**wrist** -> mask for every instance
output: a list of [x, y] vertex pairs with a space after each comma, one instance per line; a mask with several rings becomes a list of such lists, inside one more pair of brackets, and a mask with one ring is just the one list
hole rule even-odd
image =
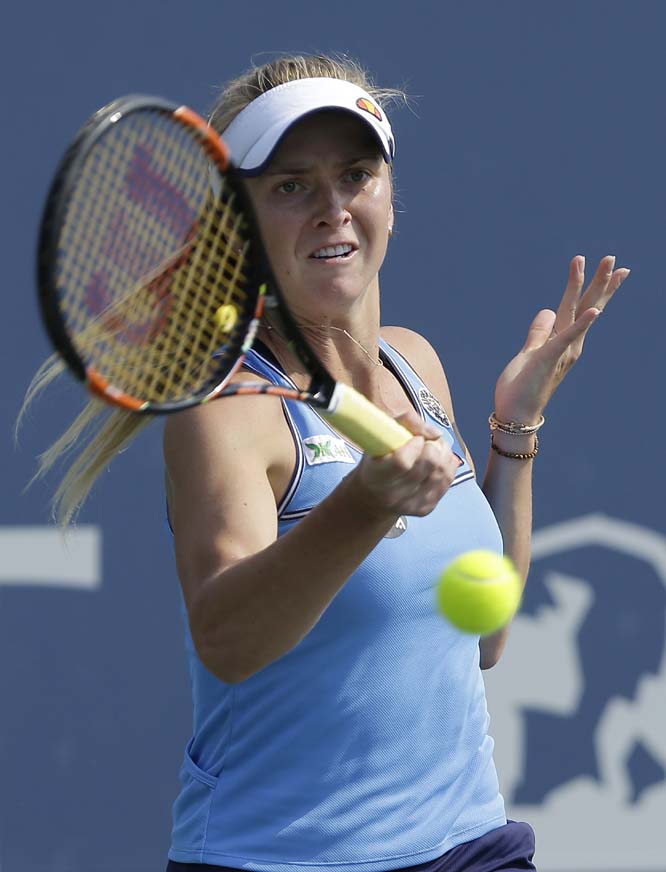
[[533, 460], [537, 455], [539, 448], [538, 432], [545, 422], [543, 415], [539, 416], [537, 421], [531, 423], [527, 420], [518, 420], [503, 418], [492, 412], [488, 420], [491, 432], [491, 449], [500, 456], [514, 460]]
[[499, 411], [495, 410], [490, 415], [488, 421], [492, 431], [500, 431], [517, 436], [530, 435], [537, 432], [541, 428], [546, 421], [542, 413], [523, 413], [511, 414], [506, 411]]
[[500, 408], [495, 410], [494, 414], [500, 422], [515, 423], [528, 427], [538, 426], [543, 417], [542, 413], [536, 412], [522, 412], [518, 410], [504, 410]]
[[[494, 429], [491, 434], [491, 445], [494, 451], [501, 456], [524, 455], [535, 455], [538, 450], [538, 438], [537, 433], [519, 436], [510, 435]], [[527, 457], [519, 457], [518, 459], [532, 459]]]

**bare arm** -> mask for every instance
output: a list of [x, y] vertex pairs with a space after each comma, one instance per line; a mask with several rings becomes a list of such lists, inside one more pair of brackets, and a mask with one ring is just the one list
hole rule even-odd
[[[495, 394], [495, 411], [499, 419], [533, 425], [537, 423], [552, 394], [580, 355], [587, 331], [630, 272], [626, 269], [614, 270], [614, 258], [608, 256], [602, 260], [588, 289], [582, 294], [584, 279], [584, 258], [576, 257], [570, 264], [568, 283], [557, 312], [542, 309], [533, 320], [524, 346], [499, 377]], [[530, 566], [532, 523], [532, 460], [514, 460], [491, 451], [483, 483], [483, 491], [491, 506], [502, 534], [505, 553], [512, 558], [525, 584]], [[437, 355], [423, 337], [401, 328], [388, 328], [387, 335], [415, 366], [453, 418], [452, 402], [447, 380]], [[510, 633], [508, 626], [496, 633], [480, 639], [480, 665], [483, 670], [497, 664]], [[531, 453], [535, 445], [534, 436], [513, 436], [494, 431], [494, 443], [501, 451], [513, 453]]]
[[[532, 516], [532, 480], [533, 460], [519, 460], [503, 457], [491, 450], [482, 489], [494, 513], [502, 534], [504, 552], [513, 560], [524, 585], [529, 571], [531, 551]], [[509, 625], [497, 632], [480, 640], [480, 667], [487, 670], [497, 663], [505, 647], [509, 631]], [[534, 447], [534, 436], [517, 437], [495, 432], [493, 439], [498, 448], [509, 453], [531, 453]]]
[[[587, 290], [582, 294], [584, 279], [584, 257], [575, 257], [570, 264], [567, 284], [558, 311], [541, 310], [531, 324], [525, 344], [519, 353], [508, 365], [499, 378], [495, 393], [495, 411], [499, 420], [536, 424], [557, 387], [581, 355], [587, 332], [630, 272], [626, 269], [614, 270], [615, 257], [603, 258]], [[495, 514], [503, 536], [505, 553], [512, 558], [525, 583], [530, 566], [532, 523], [532, 460], [517, 460], [504, 457], [491, 450], [484, 481], [483, 489]], [[498, 661], [506, 643], [509, 630], [508, 626], [495, 634], [481, 639], [481, 668], [489, 668]], [[514, 453], [531, 453], [535, 444], [534, 436], [511, 436], [494, 431], [493, 442], [500, 450]]]
[[[532, 493], [532, 462], [520, 462], [499, 456], [492, 451], [482, 489], [492, 509], [501, 532], [505, 551], [515, 562], [523, 579], [528, 575], [530, 552]], [[447, 379], [438, 355], [422, 336], [401, 328], [387, 328], [386, 335], [409, 359], [445, 408], [451, 419], [455, 423], [452, 399]], [[480, 638], [480, 669], [487, 669], [495, 665], [501, 654], [509, 631], [505, 628], [492, 636]], [[529, 453], [533, 447], [533, 437], [516, 437], [499, 434], [495, 438], [496, 443], [502, 450], [519, 453]], [[474, 469], [474, 463], [465, 445], [469, 465]]]
[[[529, 563], [531, 522], [531, 462], [519, 465], [514, 461], [499, 457], [493, 452], [489, 462], [483, 490], [493, 510], [502, 534], [505, 552], [516, 561], [525, 578]], [[455, 418], [450, 390], [444, 370], [437, 354], [427, 341], [419, 335], [403, 328], [390, 327], [383, 330], [386, 336], [410, 361], [442, 404], [455, 426]], [[480, 668], [487, 669], [494, 665], [499, 657], [506, 639], [507, 631], [503, 631], [480, 640]], [[500, 435], [496, 442], [503, 450], [528, 453], [533, 448], [533, 437], [513, 437]], [[474, 463], [464, 443], [469, 465], [474, 469]], [[514, 440], [507, 444], [506, 440]]]
[[[437, 443], [418, 436], [388, 458], [365, 458], [337, 489], [286, 534], [277, 539], [276, 495], [271, 481], [293, 461], [293, 447], [278, 400], [248, 397], [241, 400], [224, 400], [170, 417], [164, 433], [170, 508], [175, 537], [177, 563], [186, 602], [193, 639], [203, 663], [217, 676], [227, 682], [240, 682], [295, 647], [315, 625], [335, 595], [401, 514], [425, 514], [433, 508], [455, 475], [456, 460]], [[416, 416], [405, 424], [416, 430], [424, 426]]]

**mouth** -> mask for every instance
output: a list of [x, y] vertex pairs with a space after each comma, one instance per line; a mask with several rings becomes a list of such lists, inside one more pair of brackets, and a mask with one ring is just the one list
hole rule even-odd
[[322, 247], [316, 250], [309, 255], [309, 259], [321, 261], [341, 261], [346, 260], [353, 256], [357, 249], [351, 243], [342, 243], [334, 245]]

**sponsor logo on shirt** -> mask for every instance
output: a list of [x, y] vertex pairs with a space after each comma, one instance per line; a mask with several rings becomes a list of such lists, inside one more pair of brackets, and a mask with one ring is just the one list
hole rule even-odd
[[400, 516], [390, 530], [385, 534], [384, 538], [396, 538], [402, 535], [407, 529], [407, 518], [404, 516]]
[[418, 392], [420, 402], [427, 413], [439, 423], [447, 428], [451, 428], [451, 423], [447, 414], [436, 397], [426, 388], [420, 388]]
[[302, 442], [305, 453], [306, 461], [308, 465], [314, 465], [333, 462], [354, 463], [354, 459], [347, 445], [342, 439], [328, 435], [316, 435], [305, 438]]

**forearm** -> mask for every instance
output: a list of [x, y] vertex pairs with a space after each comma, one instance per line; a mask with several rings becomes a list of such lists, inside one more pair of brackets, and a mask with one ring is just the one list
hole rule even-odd
[[389, 511], [373, 508], [359, 500], [350, 476], [330, 495], [289, 531], [263, 550], [238, 562], [220, 574], [202, 582], [196, 601], [190, 608], [190, 620], [198, 651], [207, 668], [223, 680], [231, 682], [242, 681], [294, 648], [314, 627], [330, 603], [352, 574], [385, 534], [397, 517]]
[[[491, 450], [483, 486], [483, 491], [493, 510], [502, 534], [505, 553], [513, 560], [524, 584], [529, 570], [531, 550], [532, 516], [532, 460], [520, 460], [504, 457]], [[496, 663], [502, 653], [508, 634], [508, 626], [496, 633], [481, 640], [481, 668], [488, 668]], [[493, 436], [495, 445], [501, 450], [513, 453], [530, 453], [534, 446], [535, 436], [510, 436], [496, 431]]]

